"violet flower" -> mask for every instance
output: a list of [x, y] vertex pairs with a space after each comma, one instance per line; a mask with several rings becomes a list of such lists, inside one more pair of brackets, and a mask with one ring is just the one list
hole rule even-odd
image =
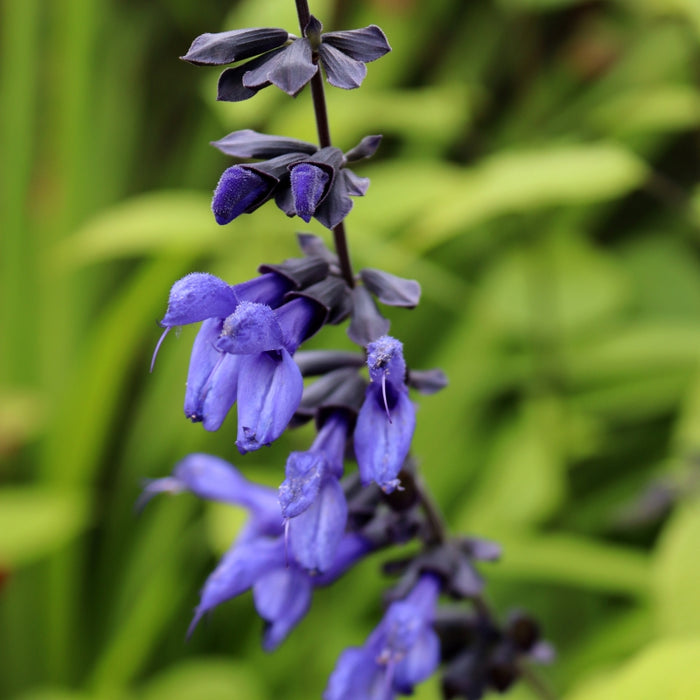
[[328, 569], [320, 576], [313, 576], [288, 554], [276, 490], [247, 481], [232, 465], [219, 458], [204, 454], [191, 454], [177, 464], [171, 476], [148, 482], [141, 499], [141, 505], [158, 493], [177, 493], [188, 491], [202, 498], [245, 507], [251, 516], [237, 539], [205, 582], [188, 634], [192, 632], [203, 616], [222, 603], [252, 589], [256, 609], [266, 624], [262, 646], [269, 652], [279, 645], [309, 609], [313, 588], [330, 584], [372, 549], [370, 542], [357, 534], [346, 534], [338, 544]]
[[406, 366], [403, 355], [401, 342], [389, 336], [384, 336], [367, 346], [368, 357], [367, 361], [371, 382], [367, 388], [365, 400], [359, 413], [354, 433], [355, 453], [362, 482], [365, 486], [374, 480], [386, 493], [390, 493], [399, 485], [398, 474], [408, 453], [415, 426], [415, 408], [409, 398], [406, 382]]
[[310, 571], [324, 572], [331, 566], [345, 530], [347, 518], [347, 503], [339, 480], [343, 472], [343, 459], [349, 428], [349, 420], [344, 411], [334, 411], [329, 415], [309, 450], [305, 452], [291, 452], [286, 464], [286, 477], [279, 490], [279, 500], [286, 527], [291, 550], [299, 564]]
[[440, 588], [438, 578], [425, 573], [405, 599], [392, 603], [387, 610], [383, 618], [362, 647], [353, 647], [342, 653], [332, 674], [323, 696], [324, 700], [392, 700], [398, 694], [412, 694], [414, 685], [428, 678], [440, 664], [440, 641], [432, 626]]
[[235, 165], [224, 171], [214, 192], [212, 208], [217, 224], [226, 225], [242, 214], [252, 212], [273, 197], [278, 207], [290, 217], [298, 215], [307, 223], [313, 217], [329, 229], [334, 228], [349, 212], [353, 205], [350, 196], [364, 196], [369, 185], [369, 179], [359, 177], [345, 166], [349, 163], [371, 157], [376, 151], [381, 141], [381, 135], [366, 136], [356, 146], [345, 153], [334, 147], [321, 148], [297, 139], [262, 134], [245, 128], [234, 132], [211, 144], [224, 153], [233, 157], [264, 159], [257, 162]]

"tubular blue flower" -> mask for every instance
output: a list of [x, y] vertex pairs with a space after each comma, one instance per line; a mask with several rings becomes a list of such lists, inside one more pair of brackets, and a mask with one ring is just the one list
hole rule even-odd
[[249, 58], [253, 60], [224, 71], [219, 79], [218, 100], [239, 101], [249, 98], [272, 83], [293, 97], [318, 73], [318, 60], [324, 65], [328, 82], [332, 85], [346, 89], [356, 88], [362, 83], [367, 71], [365, 64], [381, 57], [391, 50], [383, 31], [374, 24], [361, 29], [321, 34], [322, 24], [312, 16], [303, 37], [296, 37], [278, 28], [261, 28], [202, 34], [195, 39], [183, 60], [198, 65], [225, 65]]
[[238, 408], [238, 431], [236, 444], [241, 453], [255, 450], [276, 440], [287, 426], [300, 402], [303, 390], [303, 381], [299, 370], [291, 356], [298, 346], [318, 326], [319, 306], [308, 299], [299, 296], [273, 312], [269, 306], [250, 302], [241, 302], [233, 313], [223, 322], [221, 333], [214, 346], [221, 352], [242, 356], [239, 363], [237, 392]]
[[324, 572], [330, 567], [345, 530], [347, 519], [347, 504], [343, 490], [338, 481], [343, 472], [343, 457], [348, 434], [349, 424], [347, 416], [338, 410], [329, 416], [308, 452], [292, 452], [286, 463], [286, 477], [279, 490], [279, 500], [292, 552], [301, 566], [311, 571]]
[[251, 518], [245, 530], [245, 539], [260, 536], [279, 536], [282, 532], [282, 524], [276, 492], [272, 489], [258, 485], [245, 479], [235, 467], [221, 458], [201, 453], [192, 453], [177, 463], [171, 476], [147, 482], [139, 502], [139, 506], [143, 505], [155, 495], [161, 493], [176, 494], [188, 491], [200, 498], [244, 507], [250, 512]]
[[365, 400], [359, 413], [354, 433], [354, 447], [362, 483], [366, 485], [374, 481], [387, 493], [391, 493], [399, 484], [398, 474], [408, 453], [415, 426], [415, 409], [409, 398], [405, 381], [406, 367], [400, 341], [388, 336], [384, 336], [367, 346], [370, 383], [366, 391]]
[[216, 343], [222, 332], [224, 319], [234, 313], [241, 300], [260, 301], [276, 307], [293, 285], [291, 280], [275, 272], [268, 272], [252, 280], [233, 286], [208, 273], [192, 273], [177, 281], [171, 289], [166, 315], [161, 323], [165, 330], [156, 348], [154, 358], [167, 332], [174, 326], [203, 321], [194, 343], [188, 373], [184, 406], [185, 415], [194, 422], [202, 422], [205, 429], [213, 431], [218, 429], [236, 400], [241, 359], [237, 355], [227, 354], [216, 348]]
[[308, 611], [314, 587], [329, 584], [340, 576], [371, 549], [369, 544], [357, 536], [348, 534], [345, 542], [339, 546], [332, 567], [332, 576], [314, 577], [301, 567], [287, 553], [284, 537], [253, 537], [237, 541], [224, 556], [205, 584], [189, 630], [189, 634], [205, 614], [222, 603], [252, 589], [256, 610], [266, 623], [263, 638], [263, 648], [267, 651], [272, 651], [282, 642]]
[[324, 700], [354, 700], [361, 698], [368, 700], [391, 700], [398, 694], [412, 694], [414, 685], [426, 679], [435, 671], [440, 661], [440, 647], [439, 638], [432, 627], [439, 591], [439, 582], [433, 575], [425, 574], [405, 599], [392, 603], [387, 610], [382, 620], [369, 637], [363, 647], [347, 649], [340, 657], [323, 696]]

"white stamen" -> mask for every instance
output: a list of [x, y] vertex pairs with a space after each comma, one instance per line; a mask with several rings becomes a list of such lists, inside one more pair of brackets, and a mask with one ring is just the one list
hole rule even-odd
[[382, 373], [382, 393], [384, 401], [385, 408], [387, 415], [388, 420], [391, 425], [392, 421], [388, 405], [386, 390], [386, 373]]
[[169, 331], [170, 331], [171, 327], [167, 327], [160, 337], [154, 350], [150, 367], [150, 373], [154, 372], [153, 371], [156, 358], [162, 343]]

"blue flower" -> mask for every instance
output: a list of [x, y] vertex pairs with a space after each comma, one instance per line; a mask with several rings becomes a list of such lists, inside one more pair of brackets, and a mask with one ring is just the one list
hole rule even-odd
[[[189, 367], [184, 409], [186, 416], [196, 422], [201, 421], [207, 430], [218, 430], [233, 404], [238, 402], [238, 428], [237, 445], [241, 452], [254, 450], [277, 439], [287, 426], [301, 399], [303, 384], [301, 374], [292, 357], [298, 346], [326, 321], [328, 310], [322, 303], [302, 294], [279, 306], [285, 294], [294, 285], [293, 280], [275, 272], [269, 272], [254, 280], [232, 287], [213, 275], [195, 272], [176, 282], [171, 289], [167, 312], [161, 324], [168, 330], [173, 326], [204, 321], [194, 343]], [[316, 275], [313, 265], [297, 266], [289, 272]]]
[[366, 391], [365, 400], [359, 413], [354, 433], [355, 453], [362, 482], [365, 486], [374, 481], [387, 493], [391, 493], [399, 484], [398, 474], [408, 453], [415, 426], [415, 409], [409, 398], [406, 382], [406, 367], [400, 341], [388, 336], [384, 336], [367, 346], [370, 383]]
[[203, 616], [222, 603], [252, 589], [256, 609], [266, 624], [263, 645], [267, 651], [276, 648], [309, 610], [313, 588], [331, 583], [371, 550], [371, 544], [360, 535], [346, 534], [336, 547], [332, 562], [322, 575], [311, 575], [287, 550], [276, 490], [249, 482], [231, 465], [221, 459], [203, 454], [193, 454], [185, 458], [176, 466], [172, 476], [152, 481], [145, 487], [141, 503], [160, 493], [177, 493], [188, 491], [202, 498], [245, 507], [250, 513], [249, 520], [237, 539], [205, 582], [188, 634], [192, 632]]
[[250, 512], [251, 517], [239, 540], [245, 540], [260, 536], [276, 536], [282, 534], [282, 520], [275, 490], [247, 481], [233, 466], [221, 458], [201, 453], [192, 453], [177, 463], [171, 476], [149, 481], [145, 487], [139, 503], [143, 505], [155, 495], [162, 493], [174, 494], [189, 492], [203, 499], [221, 502], [244, 507]]
[[334, 411], [326, 420], [308, 452], [291, 452], [286, 464], [286, 477], [279, 490], [279, 498], [282, 514], [286, 521], [287, 533], [292, 552], [299, 564], [310, 571], [325, 571], [331, 566], [345, 530], [347, 518], [347, 503], [339, 480], [343, 471], [343, 459], [350, 421], [343, 411]]
[[440, 646], [439, 639], [432, 626], [437, 601], [440, 590], [438, 579], [427, 573], [420, 580], [405, 599], [392, 603], [387, 610], [382, 620], [369, 637], [364, 646], [347, 649], [341, 655], [323, 696], [324, 700], [391, 700], [398, 694], [412, 694], [414, 685], [426, 679], [435, 671], [440, 661]]
[[194, 343], [188, 373], [184, 406], [185, 415], [194, 422], [202, 422], [206, 430], [218, 430], [236, 400], [240, 367], [240, 361], [237, 356], [223, 353], [214, 346], [223, 329], [224, 319], [233, 314], [242, 300], [261, 301], [272, 306], [279, 306], [285, 293], [294, 285], [282, 275], [271, 271], [255, 279], [233, 286], [208, 273], [192, 273], [177, 281], [171, 288], [166, 315], [160, 323], [165, 330], [154, 352], [154, 359], [164, 338], [172, 327], [203, 321], [202, 325]]
[[301, 342], [317, 328], [319, 306], [305, 297], [298, 297], [273, 311], [269, 306], [250, 302], [241, 302], [230, 316], [224, 320], [221, 332], [215, 344], [216, 350], [239, 356], [237, 395], [238, 405], [238, 431], [236, 444], [241, 453], [255, 450], [276, 440], [287, 426], [300, 402], [303, 390], [303, 378], [291, 356]]
[[366, 136], [356, 146], [345, 153], [334, 147], [319, 148], [312, 144], [296, 139], [263, 134], [247, 129], [233, 132], [212, 144], [224, 153], [237, 158], [259, 158], [258, 162], [235, 165], [224, 171], [214, 192], [212, 207], [217, 223], [226, 225], [242, 214], [252, 212], [273, 197], [277, 206], [289, 216], [299, 216], [307, 223], [313, 217], [329, 229], [334, 228], [349, 212], [353, 205], [350, 196], [364, 196], [369, 185], [369, 179], [359, 177], [347, 167], [348, 163], [371, 157], [379, 147], [381, 135]]

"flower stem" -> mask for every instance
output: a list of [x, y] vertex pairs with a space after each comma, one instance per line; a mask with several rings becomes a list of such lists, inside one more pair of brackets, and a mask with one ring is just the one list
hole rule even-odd
[[[315, 117], [320, 148], [330, 147], [332, 144], [327, 110], [322, 76], [320, 68], [311, 80], [310, 84]], [[340, 266], [342, 275], [351, 289], [355, 286], [354, 276], [351, 263], [344, 224], [342, 220], [333, 230], [334, 243]], [[295, 0], [298, 18], [302, 35], [303, 35], [311, 17], [307, 0]], [[318, 56], [314, 55], [315, 62]]]

